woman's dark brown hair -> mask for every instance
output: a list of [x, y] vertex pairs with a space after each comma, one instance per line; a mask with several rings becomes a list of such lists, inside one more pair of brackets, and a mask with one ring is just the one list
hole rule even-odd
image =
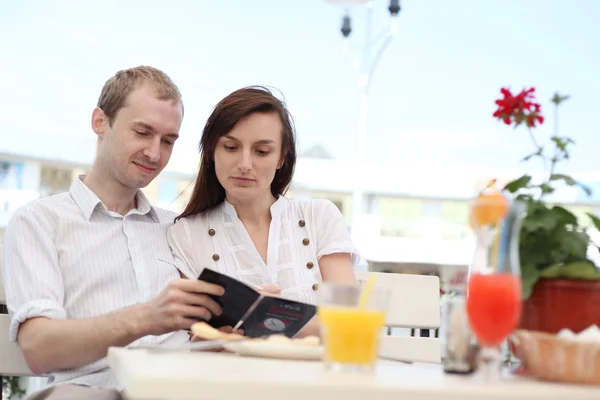
[[254, 86], [237, 90], [226, 97], [218, 103], [206, 123], [199, 146], [200, 156], [199, 174], [190, 199], [185, 209], [175, 220], [195, 215], [211, 209], [223, 202], [225, 198], [225, 190], [218, 180], [215, 172], [214, 153], [219, 139], [230, 132], [241, 119], [255, 113], [274, 113], [278, 115], [282, 123], [282, 153], [284, 160], [282, 167], [278, 169], [271, 184], [271, 193], [276, 196], [285, 194], [292, 180], [296, 161], [296, 144], [293, 120], [284, 102], [273, 95], [269, 89], [259, 86]]

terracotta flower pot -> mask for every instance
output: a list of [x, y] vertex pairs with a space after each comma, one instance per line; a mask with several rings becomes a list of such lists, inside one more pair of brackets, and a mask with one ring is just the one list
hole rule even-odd
[[535, 284], [532, 294], [528, 300], [524, 301], [520, 325], [520, 329], [532, 330], [551, 333], [556, 333], [562, 329], [567, 328], [577, 333], [594, 324], [600, 326], [600, 281], [593, 281], [558, 279], [541, 279]]

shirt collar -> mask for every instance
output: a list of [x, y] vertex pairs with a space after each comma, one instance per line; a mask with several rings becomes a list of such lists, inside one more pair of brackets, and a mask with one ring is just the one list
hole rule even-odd
[[[109, 212], [95, 193], [82, 182], [86, 175], [80, 175], [72, 184], [69, 191], [73, 199], [82, 212], [86, 220], [89, 221], [93, 213], [100, 204], [103, 209]], [[128, 214], [150, 215], [155, 222], [159, 222], [158, 216], [155, 209], [144, 194], [139, 190], [135, 194], [136, 200], [137, 208], [130, 210]]]
[[[277, 199], [270, 207], [270, 212], [273, 219], [278, 216], [285, 207], [287, 199], [280, 195], [279, 195]], [[223, 203], [223, 208], [224, 212], [232, 216], [233, 217], [237, 217], [237, 213], [234, 206], [229, 202], [225, 199]]]
[[155, 222], [160, 222], [155, 208], [150, 202], [141, 190], [138, 189], [136, 193], [136, 202], [137, 208], [129, 212], [134, 213], [142, 215], [149, 215], [153, 218]]

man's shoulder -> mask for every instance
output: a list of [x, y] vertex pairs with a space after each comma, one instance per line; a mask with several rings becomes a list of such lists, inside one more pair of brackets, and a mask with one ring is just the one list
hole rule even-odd
[[38, 229], [50, 232], [56, 229], [62, 216], [70, 212], [75, 212], [74, 208], [75, 204], [72, 199], [68, 192], [54, 195], [33, 200], [17, 208], [12, 214], [6, 230], [11, 231], [14, 229], [20, 230], [16, 227], [30, 226], [34, 226]]
[[51, 213], [57, 211], [64, 211], [66, 207], [75, 204], [69, 192], [61, 193], [36, 199], [24, 204], [15, 210], [12, 217], [29, 216], [44, 213]]
[[173, 223], [178, 214], [176, 212], [165, 209], [160, 207], [154, 206], [152, 206], [153, 209], [160, 223]]

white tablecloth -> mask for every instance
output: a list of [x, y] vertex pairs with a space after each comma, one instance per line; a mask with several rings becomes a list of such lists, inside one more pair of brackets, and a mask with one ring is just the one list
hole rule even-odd
[[394, 361], [380, 360], [375, 373], [365, 375], [325, 373], [322, 362], [279, 360], [244, 357], [226, 353], [191, 352], [152, 352], [145, 350], [131, 350], [112, 347], [109, 351], [109, 362], [119, 380], [124, 386], [127, 397], [132, 400], [153, 399], [164, 399], [183, 400], [188, 399], [233, 400], [248, 399], [275, 400], [363, 400], [373, 398], [380, 400], [462, 400], [466, 399], [489, 400], [567, 400], [600, 399], [600, 387], [595, 387], [544, 383], [525, 378], [503, 377], [502, 383], [495, 385], [486, 384], [475, 375], [468, 376], [445, 374], [440, 364], [407, 364]]

